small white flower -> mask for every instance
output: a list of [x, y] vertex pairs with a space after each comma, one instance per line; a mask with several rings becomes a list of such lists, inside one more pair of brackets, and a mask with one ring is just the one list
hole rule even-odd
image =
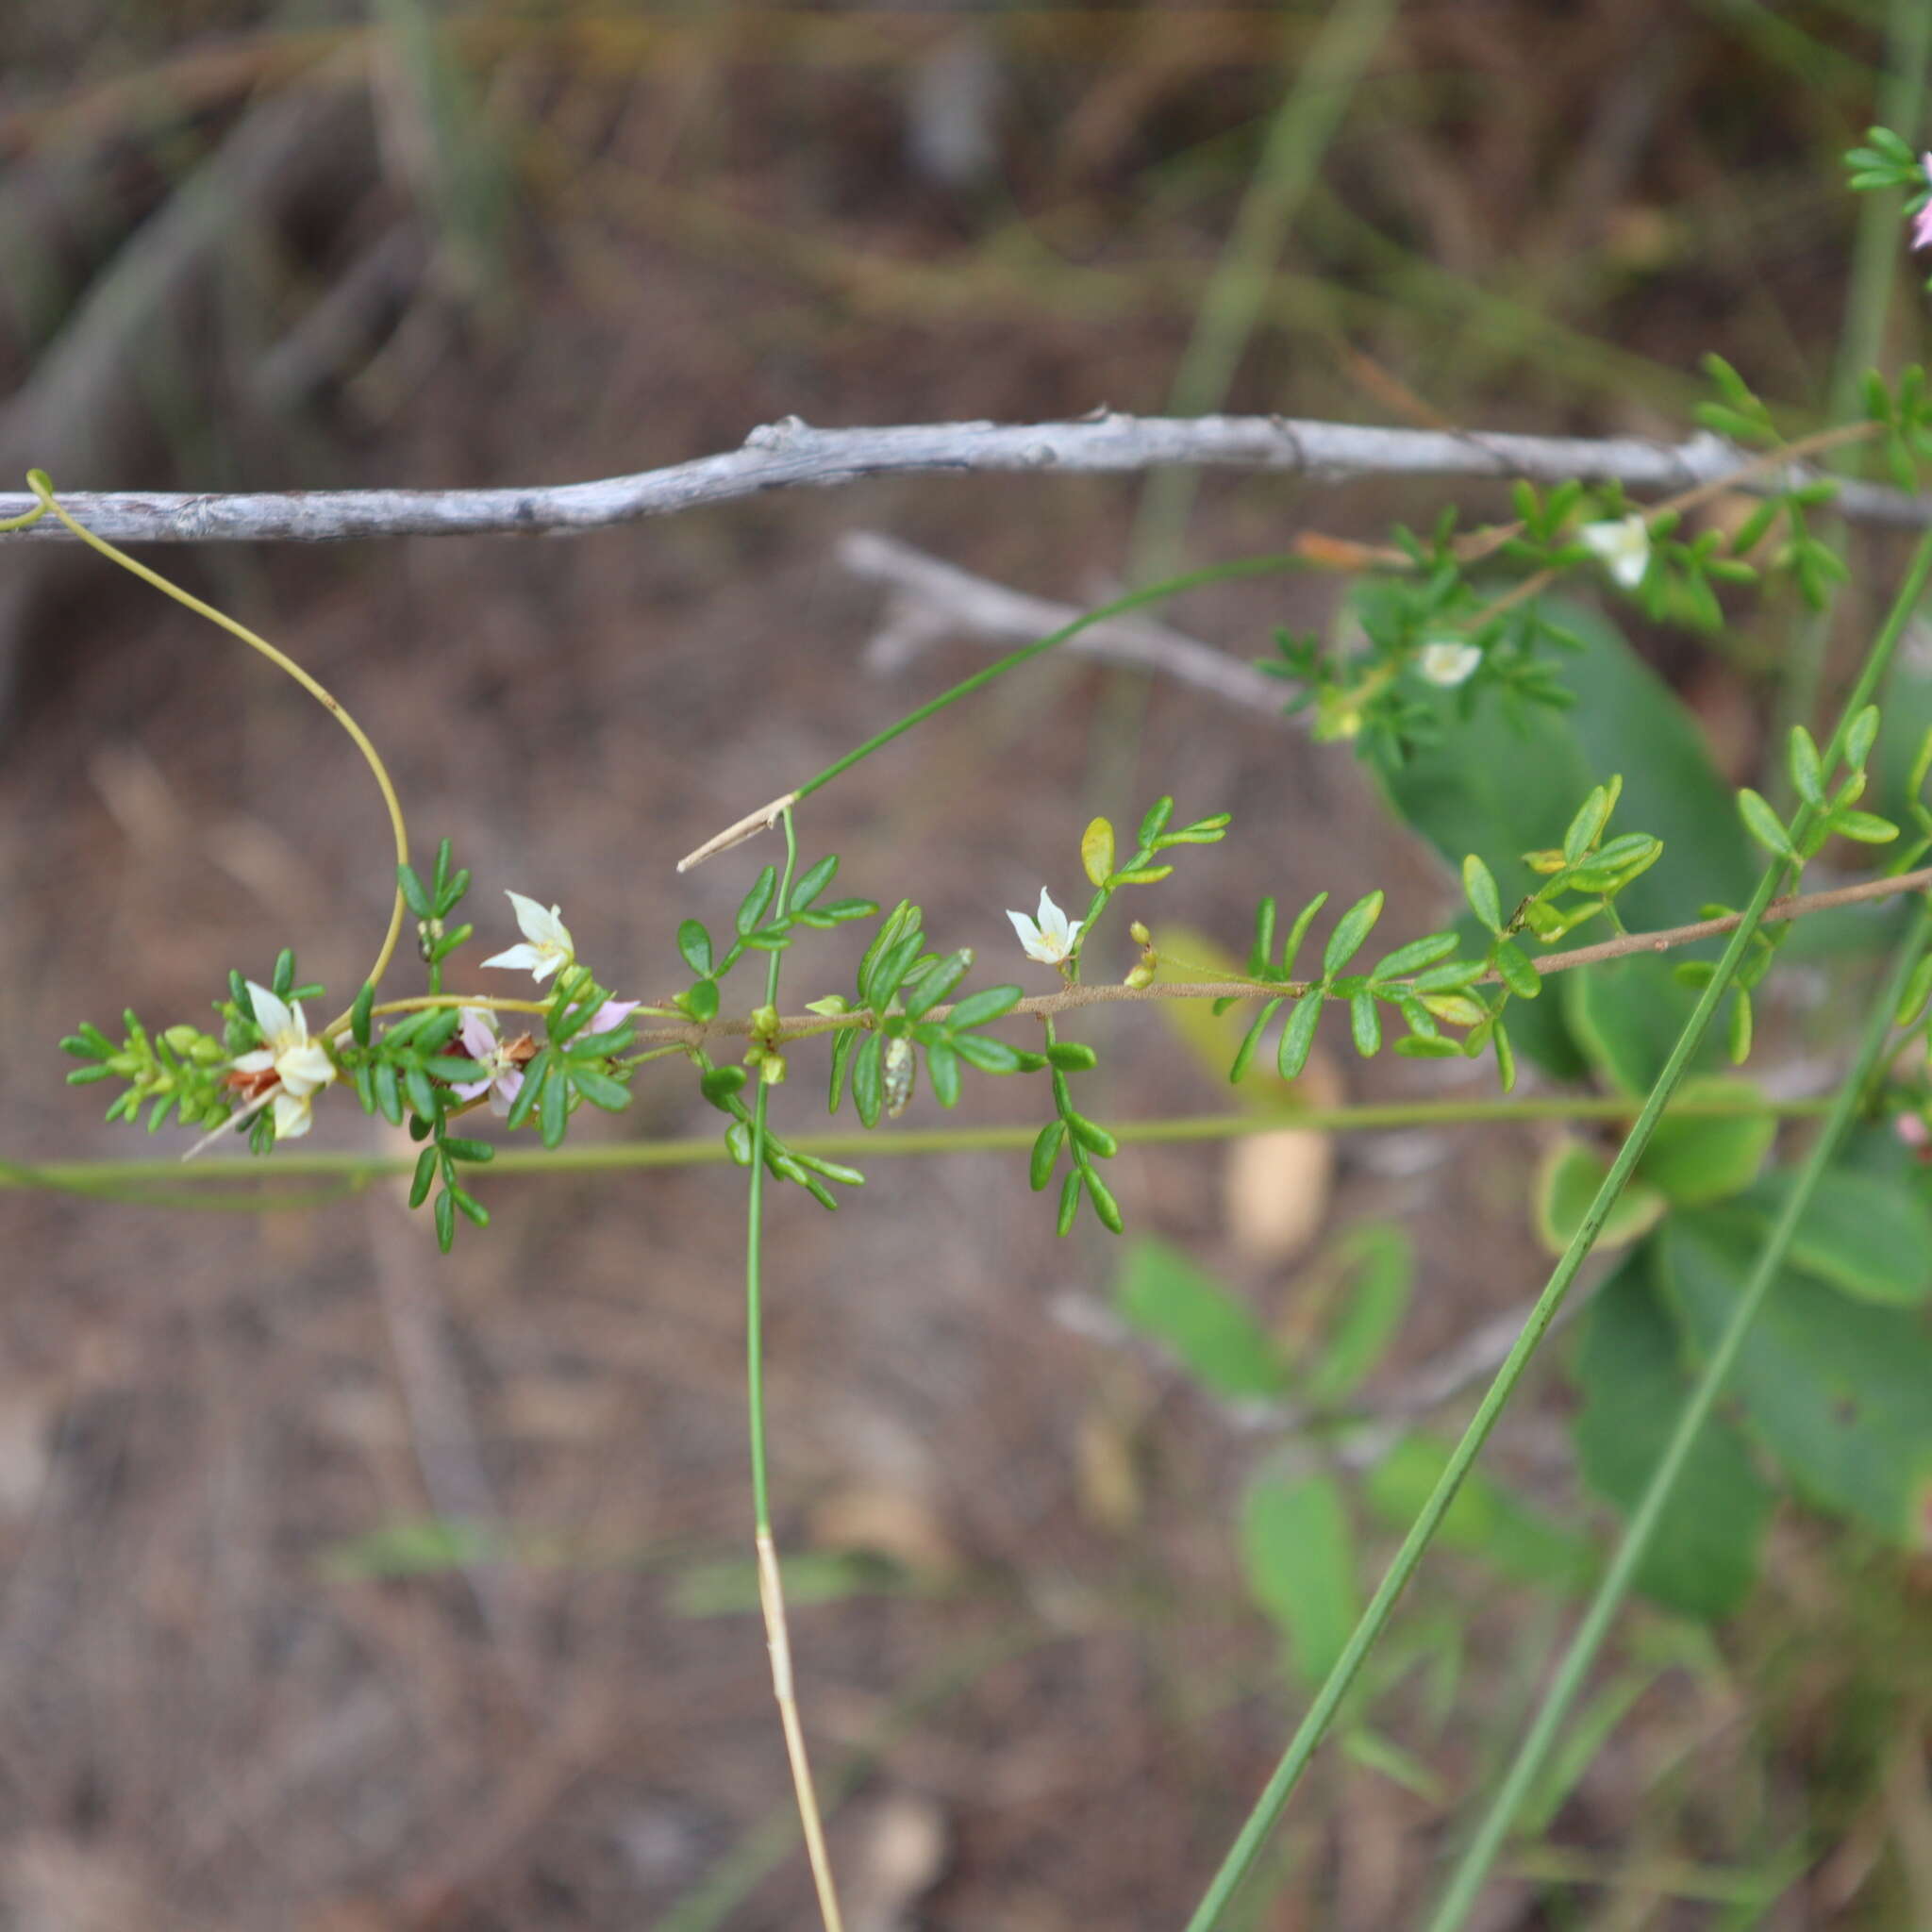
[[1028, 958], [1044, 964], [1058, 965], [1069, 958], [1084, 922], [1069, 922], [1065, 914], [1052, 900], [1044, 887], [1041, 896], [1037, 922], [1023, 913], [1008, 909], [1008, 915]]
[[1613, 579], [1625, 590], [1634, 590], [1641, 583], [1650, 563], [1650, 542], [1647, 523], [1641, 515], [1633, 514], [1621, 519], [1591, 524], [1579, 528], [1576, 536], [1603, 563]]
[[525, 941], [482, 962], [483, 966], [530, 970], [539, 983], [574, 960], [574, 942], [560, 917], [560, 908], [554, 905], [546, 911], [538, 902], [512, 891], [508, 892]]
[[1416, 668], [1424, 679], [1445, 689], [1457, 688], [1472, 675], [1482, 660], [1482, 653], [1476, 646], [1457, 639], [1436, 639], [1424, 644], [1417, 657]]
[[[336, 1078], [336, 1067], [322, 1043], [310, 1039], [300, 1006], [287, 1003], [267, 988], [248, 981], [248, 991], [255, 1019], [264, 1037], [264, 1046], [236, 1058], [235, 1070], [248, 1074], [275, 1073], [281, 1085], [275, 1104], [278, 1133], [292, 1138], [308, 1131], [308, 1096]], [[291, 1122], [299, 1112], [302, 1124], [283, 1128], [284, 1102], [288, 1103]]]

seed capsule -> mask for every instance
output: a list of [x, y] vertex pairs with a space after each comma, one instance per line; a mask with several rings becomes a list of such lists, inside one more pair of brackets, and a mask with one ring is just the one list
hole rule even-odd
[[889, 1041], [885, 1052], [882, 1072], [882, 1088], [887, 1114], [894, 1119], [903, 1114], [912, 1094], [916, 1069], [916, 1053], [911, 1041], [904, 1037], [895, 1037]]

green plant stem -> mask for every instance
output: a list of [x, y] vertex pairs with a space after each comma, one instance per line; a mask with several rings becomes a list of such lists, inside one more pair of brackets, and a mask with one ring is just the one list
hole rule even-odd
[[793, 802], [802, 801], [910, 729], [1094, 625], [1118, 617], [1206, 585], [1277, 574], [1308, 567], [1305, 558], [1290, 553], [1238, 559], [1202, 568], [1136, 591], [1085, 614], [1052, 633], [1016, 650], [906, 715], [803, 783], [791, 795]]
[[[1109, 1129], [1123, 1144], [1186, 1144], [1291, 1131], [1336, 1133], [1493, 1124], [1619, 1123], [1632, 1119], [1637, 1103], [1623, 1096], [1577, 1096], [1518, 1100], [1471, 1100], [1385, 1103], [1174, 1117], [1113, 1124]], [[220, 1183], [308, 1179], [371, 1180], [411, 1173], [415, 1157], [287, 1152], [277, 1148], [272, 1165], [252, 1158], [213, 1158], [187, 1165], [148, 1159], [25, 1163], [0, 1159], [0, 1188], [88, 1193], [109, 1188], [141, 1190], [127, 1198], [165, 1206], [170, 1195]], [[720, 1136], [571, 1147], [505, 1149], [488, 1165], [491, 1176], [530, 1176], [725, 1164], [730, 1158]], [[799, 1135], [790, 1142], [794, 1151], [823, 1157], [919, 1158], [951, 1154], [1018, 1151], [1029, 1147], [1038, 1124]], [[1831, 1106], [1827, 1100], [1769, 1100], [1740, 1095], [1677, 1101], [1668, 1110], [1670, 1118], [1822, 1118]]]
[[[108, 542], [73, 518], [59, 503], [43, 473], [33, 471], [26, 479], [41, 501], [41, 509], [54, 515], [74, 536], [100, 555], [257, 651], [301, 686], [338, 722], [358, 749], [376, 782], [391, 829], [397, 868], [408, 863], [408, 833], [400, 801], [386, 765], [370, 738], [338, 699], [298, 662], [258, 634]], [[392, 958], [407, 909], [399, 886], [393, 893], [391, 920], [366, 981], [379, 982]], [[348, 1024], [346, 1012], [321, 1031], [326, 1038]]]
[[1453, 1932], [1463, 1924], [1635, 1577], [1690, 1455], [1795, 1235], [1799, 1223], [1860, 1104], [1892, 1030], [1892, 1017], [1908, 978], [1932, 936], [1932, 904], [1923, 899], [1886, 985], [1874, 1006], [1857, 1055], [1713, 1352], [1678, 1418], [1674, 1432], [1614, 1556], [1512, 1761], [1448, 1884], [1425, 1932]]
[[[759, 1076], [753, 1112], [746, 1251], [746, 1356], [752, 1478], [756, 1533], [762, 1537], [770, 1535], [769, 1491], [765, 1436], [762, 1328], [761, 1232], [769, 1085]], [[792, 813], [788, 809], [781, 817], [787, 850], [775, 903], [782, 909], [788, 903], [796, 859], [796, 838]], [[765, 1005], [775, 1008], [783, 954], [775, 951], [768, 958]]]
[[[1691, 1060], [1788, 868], [1781, 860], [1768, 868], [1607, 1176], [1391, 1564], [1238, 1835], [1189, 1924], [1189, 1932], [1206, 1932], [1217, 1924], [1311, 1759], [1491, 1430], [1552, 1324]], [[1824, 758], [1827, 772], [1837, 765], [1852, 720], [1871, 697], [1932, 574], [1932, 534], [1921, 540], [1894, 604], [1874, 644]], [[1793, 844], [1800, 843], [1814, 816], [1807, 807], [1792, 824]]]
[[[796, 1700], [781, 1575], [771, 1525], [764, 1406], [761, 1256], [761, 1232], [769, 1095], [766, 1063], [760, 1060], [752, 1130], [746, 1250], [746, 1355], [750, 1447], [759, 1601], [764, 1621], [774, 1692], [779, 1711], [800, 1822], [825, 1932], [842, 1932], [842, 1923]], [[798, 856], [794, 822], [789, 807], [781, 814], [787, 851], [775, 902], [781, 909], [788, 906]], [[775, 1008], [783, 954], [774, 950], [768, 958], [765, 1005]]]

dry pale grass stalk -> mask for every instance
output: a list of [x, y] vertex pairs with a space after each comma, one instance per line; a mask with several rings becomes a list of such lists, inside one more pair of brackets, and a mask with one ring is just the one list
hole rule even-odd
[[760, 1527], [756, 1538], [759, 1595], [767, 1634], [774, 1694], [778, 1704], [807, 1849], [825, 1932], [844, 1931], [797, 1705], [780, 1571], [770, 1531]]

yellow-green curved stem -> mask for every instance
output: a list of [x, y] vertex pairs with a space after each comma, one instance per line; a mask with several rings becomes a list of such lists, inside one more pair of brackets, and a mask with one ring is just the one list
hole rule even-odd
[[[222, 628], [261, 654], [308, 691], [341, 724], [358, 748], [376, 780], [392, 828], [398, 867], [408, 862], [408, 834], [400, 803], [387, 769], [370, 739], [339, 700], [299, 663], [245, 625], [176, 585], [78, 523], [58, 500], [45, 472], [29, 471], [27, 484], [40, 500], [40, 508], [5, 528], [19, 527], [49, 511], [82, 542], [187, 608]], [[398, 888], [390, 923], [368, 981], [379, 982], [392, 958], [404, 922], [406, 904]], [[348, 1023], [347, 1012], [323, 1031], [331, 1036]]]

